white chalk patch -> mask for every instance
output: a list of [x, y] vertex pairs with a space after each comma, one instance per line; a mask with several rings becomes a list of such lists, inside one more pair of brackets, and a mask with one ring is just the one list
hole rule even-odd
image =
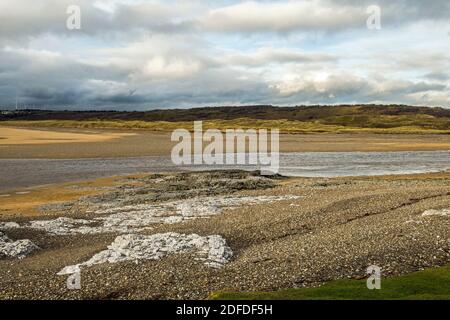
[[24, 258], [39, 248], [34, 243], [27, 239], [22, 240], [12, 241], [7, 235], [0, 231], [0, 258], [7, 257], [22, 259]]
[[[74, 219], [65, 217], [61, 217], [53, 220], [40, 220], [32, 221], [22, 227], [38, 230], [45, 231], [57, 235], [66, 235], [74, 233], [84, 233], [89, 233], [95, 229], [89, 226], [92, 222], [92, 221], [81, 219]], [[76, 232], [74, 230], [79, 230]]]
[[0, 197], [9, 197], [12, 195], [8, 194], [1, 194]]
[[14, 194], [19, 195], [23, 195], [28, 194], [31, 192], [29, 191], [24, 191], [20, 192], [17, 192]]
[[87, 261], [79, 264], [65, 267], [57, 275], [65, 275], [77, 272], [79, 269], [105, 263], [116, 263], [126, 261], [153, 260], [160, 260], [169, 254], [184, 253], [194, 253], [199, 260], [203, 261], [207, 266], [218, 268], [229, 262], [233, 254], [231, 249], [226, 245], [226, 241], [220, 236], [214, 235], [203, 237], [196, 234], [192, 234], [188, 235], [175, 233], [165, 233], [147, 236], [132, 234], [118, 236], [108, 249], [100, 252]]
[[18, 223], [14, 222], [0, 222], [0, 230], [11, 229], [20, 228], [20, 225]]
[[32, 221], [26, 224], [21, 227], [42, 230], [51, 234], [58, 235], [88, 234], [111, 233], [134, 233], [152, 229], [151, 225], [160, 224], [171, 224], [193, 219], [212, 216], [222, 213], [226, 209], [233, 209], [245, 205], [268, 203], [276, 201], [298, 199], [298, 196], [289, 195], [285, 196], [267, 196], [245, 197], [226, 196], [216, 197], [205, 197], [174, 201], [157, 204], [146, 204], [117, 207], [98, 210], [94, 213], [102, 216], [90, 220], [65, 218], [63, 217], [52, 220], [46, 220]]
[[434, 210], [433, 208], [432, 210], [428, 210], [423, 213], [422, 212], [422, 217], [437, 216], [450, 217], [450, 209]]
[[420, 220], [409, 220], [404, 223], [406, 224], [421, 224], [424, 222]]

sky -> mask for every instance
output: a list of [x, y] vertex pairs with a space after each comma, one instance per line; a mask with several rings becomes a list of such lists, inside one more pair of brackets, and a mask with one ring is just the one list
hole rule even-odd
[[[380, 0], [376, 1], [358, 0], [245, 1], [155, 0], [144, 1], [132, 0], [0, 0], [0, 109], [15, 107], [17, 97], [19, 107], [82, 110], [143, 110], [207, 106], [264, 104], [291, 105], [360, 103], [401, 104], [450, 107], [450, 0]], [[376, 17], [373, 5], [380, 9], [380, 28], [374, 28]], [[74, 5], [80, 9], [79, 20], [72, 10]]]

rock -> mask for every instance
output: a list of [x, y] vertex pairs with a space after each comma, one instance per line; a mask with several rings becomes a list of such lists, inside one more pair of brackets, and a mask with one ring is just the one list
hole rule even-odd
[[27, 239], [22, 240], [12, 241], [7, 235], [0, 231], [0, 258], [6, 257], [22, 259], [24, 258], [39, 248], [31, 241]]
[[74, 219], [65, 217], [61, 217], [53, 220], [40, 220], [32, 221], [22, 227], [39, 230], [45, 231], [53, 234], [60, 235], [71, 234], [72, 230], [77, 229], [81, 229], [87, 225], [88, 225], [92, 222], [87, 220], [81, 219]]
[[256, 196], [252, 197], [228, 196], [204, 197], [197, 197], [192, 199], [163, 202], [156, 204], [144, 204], [110, 207], [108, 204], [106, 209], [96, 210], [94, 213], [99, 216], [90, 220], [82, 219], [75, 219], [64, 217], [51, 220], [35, 220], [21, 226], [14, 224], [19, 227], [40, 230], [55, 235], [95, 234], [108, 233], [120, 233], [124, 234], [141, 232], [152, 228], [151, 226], [157, 224], [171, 224], [201, 217], [206, 217], [220, 214], [226, 209], [231, 209], [246, 205], [275, 202], [276, 201], [298, 199], [298, 196], [288, 195], [284, 196]]
[[175, 233], [162, 233], [148, 236], [133, 234], [118, 236], [108, 249], [100, 252], [87, 261], [79, 264], [65, 267], [57, 275], [65, 275], [77, 272], [81, 268], [104, 263], [114, 263], [126, 261], [151, 260], [158, 260], [164, 258], [166, 255], [176, 253], [195, 253], [198, 260], [204, 261], [206, 265], [216, 268], [220, 268], [229, 261], [233, 255], [232, 250], [226, 245], [226, 241], [220, 236], [214, 235], [203, 237], [196, 234], [192, 234], [188, 235]]
[[14, 222], [6, 222], [4, 223], [0, 222], [0, 230], [11, 229], [19, 228], [21, 226], [18, 223]]
[[422, 217], [433, 216], [437, 216], [450, 217], [450, 209], [443, 209], [441, 210], [428, 210], [423, 213], [422, 212]]

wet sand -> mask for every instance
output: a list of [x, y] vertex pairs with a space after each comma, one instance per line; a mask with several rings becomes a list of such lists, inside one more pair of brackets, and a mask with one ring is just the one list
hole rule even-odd
[[[128, 131], [73, 129], [45, 129], [45, 133], [40, 129], [27, 129], [27, 135], [18, 136], [13, 139], [0, 139], [0, 159], [63, 159], [155, 156], [170, 155], [172, 148], [176, 143], [171, 141], [170, 132]], [[280, 152], [314, 152], [381, 151], [419, 151], [450, 150], [450, 135], [416, 135], [384, 134], [281, 134], [280, 139]], [[1, 131], [6, 129], [0, 126], [0, 137], [5, 136]], [[29, 137], [29, 132], [36, 133], [33, 139]], [[40, 141], [42, 135], [48, 136]], [[56, 138], [60, 135], [60, 139]]]
[[[114, 176], [91, 180], [63, 183], [58, 183], [32, 188], [21, 188], [7, 192], [3, 192], [0, 196], [0, 219], [22, 219], [40, 215], [39, 206], [58, 203], [75, 200], [81, 197], [99, 194], [106, 191], [120, 182], [123, 177]], [[134, 176], [138, 177], [139, 175]]]

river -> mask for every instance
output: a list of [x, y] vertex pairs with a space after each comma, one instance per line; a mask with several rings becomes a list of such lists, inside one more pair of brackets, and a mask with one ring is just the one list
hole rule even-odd
[[[407, 174], [444, 171], [450, 169], [450, 151], [434, 151], [430, 152], [320, 152], [298, 153], [280, 153], [280, 174], [291, 176], [318, 177], [363, 176], [395, 174]], [[0, 160], [0, 191], [16, 189], [41, 185], [102, 177], [106, 176], [144, 172], [164, 172], [186, 170], [201, 170], [230, 168], [259, 169], [251, 166], [240, 167], [236, 166], [216, 167], [207, 166], [185, 167], [174, 166], [169, 157], [157, 157], [112, 158], [100, 159], [17, 159]]]

